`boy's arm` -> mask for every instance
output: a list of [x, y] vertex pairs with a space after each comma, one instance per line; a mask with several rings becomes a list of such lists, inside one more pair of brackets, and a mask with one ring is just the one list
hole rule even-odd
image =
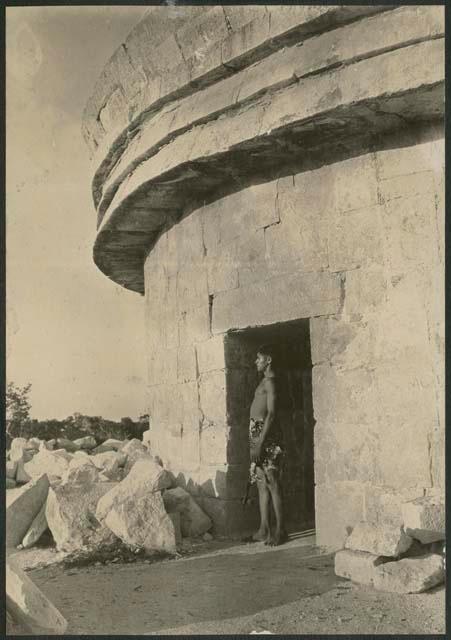
[[277, 406], [277, 398], [274, 380], [269, 378], [265, 380], [265, 388], [267, 396], [267, 413], [258, 445], [255, 448], [251, 453], [251, 460], [256, 461], [258, 460], [261, 454], [261, 449], [275, 419]]

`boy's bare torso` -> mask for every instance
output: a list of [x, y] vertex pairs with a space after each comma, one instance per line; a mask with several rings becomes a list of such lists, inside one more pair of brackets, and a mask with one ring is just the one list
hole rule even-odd
[[259, 421], [264, 421], [266, 417], [268, 412], [267, 403], [267, 395], [266, 382], [267, 378], [264, 377], [261, 381], [257, 387], [255, 392], [253, 401], [250, 410], [250, 418]]

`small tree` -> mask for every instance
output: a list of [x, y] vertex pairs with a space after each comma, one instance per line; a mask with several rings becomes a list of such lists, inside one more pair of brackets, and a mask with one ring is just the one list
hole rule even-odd
[[30, 413], [31, 405], [29, 399], [29, 395], [31, 388], [31, 384], [20, 387], [12, 382], [7, 384], [6, 397], [6, 428], [7, 434], [13, 437], [20, 435], [22, 429], [30, 420]]

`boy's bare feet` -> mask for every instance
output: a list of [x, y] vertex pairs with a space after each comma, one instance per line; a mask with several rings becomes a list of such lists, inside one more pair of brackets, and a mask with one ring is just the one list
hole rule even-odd
[[267, 540], [269, 535], [267, 531], [265, 530], [258, 530], [255, 534], [245, 537], [241, 540], [244, 542], [262, 542]]
[[284, 530], [277, 530], [269, 536], [265, 542], [265, 545], [270, 546], [278, 546], [288, 541], [288, 533]]

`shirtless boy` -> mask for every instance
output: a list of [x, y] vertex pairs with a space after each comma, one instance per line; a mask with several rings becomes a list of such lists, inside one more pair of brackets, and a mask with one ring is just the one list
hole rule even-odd
[[[277, 419], [278, 402], [275, 375], [273, 367], [274, 353], [271, 345], [262, 345], [258, 350], [255, 362], [258, 372], [263, 374], [262, 379], [256, 390], [250, 411], [250, 424], [249, 431], [251, 466], [250, 471], [250, 482], [257, 485], [259, 497], [259, 503], [261, 522], [259, 529], [248, 541], [263, 541], [268, 545], [275, 546], [284, 543], [287, 537], [284, 525], [281, 485], [282, 442], [280, 426]], [[273, 506], [276, 519], [275, 531], [271, 532], [269, 520], [270, 506], [271, 501]]]

